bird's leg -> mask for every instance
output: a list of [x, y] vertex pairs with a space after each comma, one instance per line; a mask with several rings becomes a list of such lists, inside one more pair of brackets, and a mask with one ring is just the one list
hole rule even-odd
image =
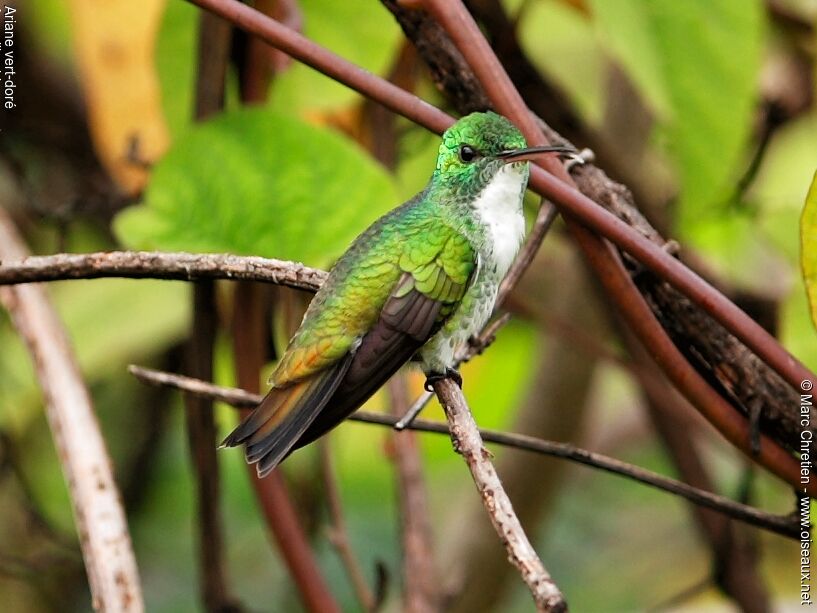
[[431, 373], [427, 374], [426, 381], [424, 386], [427, 391], [432, 392], [433, 390], [433, 385], [437, 382], [446, 379], [452, 379], [461, 389], [462, 385], [462, 377], [458, 371], [450, 367], [446, 367], [444, 373]]
[[434, 393], [433, 386], [435, 382], [448, 378], [453, 380], [462, 388], [462, 378], [458, 371], [447, 366], [444, 373], [427, 373], [424, 387], [427, 392], [420, 396], [395, 424], [394, 429], [399, 431], [404, 429], [411, 425], [414, 420], [433, 397]]
[[447, 366], [444, 373], [428, 373], [424, 386], [426, 393], [419, 397], [414, 403], [394, 425], [394, 429], [399, 431], [404, 429], [411, 425], [415, 419], [432, 398], [434, 393], [433, 386], [435, 382], [448, 378], [453, 380], [462, 388], [462, 378], [458, 371]]

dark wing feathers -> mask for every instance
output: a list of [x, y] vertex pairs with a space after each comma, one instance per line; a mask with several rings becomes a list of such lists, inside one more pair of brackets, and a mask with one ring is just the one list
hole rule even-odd
[[284, 388], [273, 388], [262, 401], [221, 445], [226, 446], [235, 446], [246, 443], [245, 456], [248, 463], [256, 463], [259, 476], [264, 477], [288, 454], [300, 437], [309, 427], [332, 396], [352, 363], [353, 356], [349, 355], [325, 370], [303, 381]]
[[399, 368], [408, 361], [439, 328], [443, 321], [438, 317], [443, 304], [428, 297], [413, 288], [404, 296], [390, 298], [382, 310], [380, 318], [373, 328], [363, 339], [355, 354], [345, 378], [323, 410], [297, 442], [294, 449], [304, 446], [315, 440], [331, 429], [374, 394]]

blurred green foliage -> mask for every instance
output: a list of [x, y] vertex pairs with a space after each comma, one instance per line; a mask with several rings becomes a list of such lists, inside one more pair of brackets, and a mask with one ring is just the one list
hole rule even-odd
[[[651, 154], [668, 161], [677, 189], [675, 229], [683, 244], [693, 245], [715, 270], [736, 285], [782, 298], [781, 335], [787, 347], [812, 367], [817, 365], [817, 345], [799, 275], [798, 219], [817, 160], [817, 118], [813, 110], [775, 133], [753, 185], [734, 200], [735, 184], [751, 158], [760, 73], [769, 47], [770, 25], [761, 0], [591, 0], [586, 3], [519, 0], [506, 5], [522, 11], [517, 32], [533, 63], [567, 92], [583, 120], [598, 127], [605, 115], [611, 62], [623, 71], [656, 121], [649, 142]], [[331, 114], [353, 114], [360, 96], [296, 63], [274, 78], [266, 107], [237, 110], [234, 73], [229, 77], [228, 111], [199, 126], [192, 119], [198, 9], [183, 1], [170, 0], [157, 38], [156, 65], [173, 146], [156, 167], [142, 203], [122, 213], [115, 223], [116, 237], [127, 247], [256, 254], [327, 266], [370, 221], [422, 188], [433, 168], [437, 138], [399, 121], [398, 164], [392, 176], [355, 143], [329, 126]], [[592, 470], [574, 469], [536, 546], [577, 611], [625, 611], [649, 607], [702, 580], [710, 569], [708, 552], [697, 539], [684, 505], [671, 497]], [[148, 430], [152, 397], [125, 374], [126, 363], [163, 363], [170, 349], [189, 333], [189, 295], [183, 283], [101, 280], [55, 284], [51, 291], [72, 336], [121, 475], [127, 474], [135, 457], [127, 442], [139, 429]], [[197, 610], [198, 606], [193, 490], [178, 396], [163, 400], [167, 421], [156, 441], [143, 495], [130, 518], [150, 612]], [[349, 423], [331, 435], [352, 545], [372, 582], [374, 561], [384, 560], [391, 574], [390, 606], [398, 602], [400, 553], [393, 471], [386, 454], [387, 432], [378, 427]], [[0, 426], [19, 437], [25, 452], [23, 466], [38, 506], [61, 531], [72, 535], [70, 509], [26, 354], [5, 318], [0, 320]], [[299, 610], [296, 594], [260, 519], [239, 452], [220, 453], [231, 587], [252, 610]], [[545, 349], [542, 321], [513, 321], [487, 353], [464, 368], [465, 390], [480, 425], [507, 429], [532, 383], [532, 365]], [[334, 51], [380, 75], [386, 73], [403, 38], [390, 15], [373, 3], [302, 0], [305, 33]], [[637, 421], [636, 393], [627, 373], [608, 363], [593, 382], [593, 421], [587, 424], [587, 445], [666, 474], [673, 471], [651, 434]], [[462, 520], [457, 514], [476, 494], [447, 437], [421, 437], [437, 544]], [[307, 499], [316, 482], [316, 451], [308, 447], [285, 465], [306, 516], [319, 515], [312, 532], [323, 570], [348, 611], [356, 608], [353, 594], [323, 531], [323, 511]], [[65, 1], [37, 0], [30, 25], [36, 41], [70, 68], [70, 23]], [[759, 541], [770, 586], [781, 602], [795, 596], [795, 546], [764, 534]], [[742, 462], [715, 437], [706, 440], [704, 453], [723, 492], [737, 492]], [[119, 246], [105, 231], [73, 223], [69, 233], [69, 251], [89, 251]], [[757, 505], [780, 512], [791, 510], [788, 491], [770, 478], [758, 477]], [[0, 575], [0, 591], [13, 602], [37, 611], [35, 590]], [[230, 340], [219, 338], [215, 377], [221, 384], [234, 384]], [[518, 585], [503, 603], [502, 611], [528, 611], [529, 595]], [[52, 235], [41, 231], [33, 241], [39, 253], [59, 250]], [[216, 415], [224, 432], [236, 421], [232, 409], [220, 406]], [[694, 604], [723, 604], [714, 588]], [[0, 521], [0, 544], [20, 536]], [[379, 393], [366, 408], [383, 409], [388, 397]], [[80, 593], [74, 610], [87, 610], [87, 593]], [[427, 417], [441, 419], [439, 406], [432, 404]], [[430, 97], [434, 90], [423, 80], [418, 89]], [[0, 496], [0, 516], [10, 503]]]
[[227, 112], [212, 120], [189, 129], [173, 145], [153, 171], [143, 204], [120, 213], [114, 225], [122, 242], [133, 248], [250, 254], [297, 260], [313, 266], [328, 266], [359, 232], [395, 205], [396, 197], [391, 177], [371, 157], [336, 132], [263, 109], [246, 109]]

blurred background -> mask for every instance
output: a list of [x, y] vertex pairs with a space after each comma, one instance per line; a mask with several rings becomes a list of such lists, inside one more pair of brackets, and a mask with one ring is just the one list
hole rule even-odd
[[[433, 169], [439, 139], [311, 70], [233, 33], [221, 112], [195, 112], [200, 10], [182, 0], [110, 1], [101, 6], [87, 0], [26, 0], [15, 5], [16, 109], [0, 111], [0, 200], [37, 254], [131, 248], [263, 255], [326, 268], [369, 222], [423, 188]], [[558, 102], [549, 123], [576, 143], [596, 149], [601, 167], [630, 187], [653, 225], [682, 244], [684, 255], [746, 305], [755, 304], [788, 349], [813, 369], [817, 366], [817, 346], [799, 268], [798, 220], [817, 161], [817, 112], [814, 105], [817, 4], [814, 0], [478, 0], [468, 3], [477, 16], [504, 15], [507, 21], [485, 19], [486, 34], [516, 49], [531, 65], [528, 92], [546, 86]], [[195, 491], [180, 394], [142, 386], [125, 371], [130, 362], [180, 372], [192, 323], [191, 286], [180, 282], [110, 279], [52, 283], [49, 289], [71, 336], [91, 392], [124, 497], [149, 611], [200, 611]], [[649, 406], [604, 301], [559, 222], [508, 304], [514, 317], [488, 352], [462, 368], [465, 392], [479, 425], [572, 442], [665, 474], [679, 474]], [[737, 606], [717, 588], [719, 546], [705, 538], [690, 507], [679, 499], [606, 473], [493, 446], [498, 469], [540, 555], [575, 611], [625, 611], [657, 608], [727, 611]], [[90, 610], [90, 598], [66, 492], [29, 357], [4, 312], [0, 312], [0, 602], [7, 611]], [[527, 611], [531, 598], [506, 561], [461, 459], [445, 436], [422, 434], [418, 438], [444, 610]], [[392, 434], [382, 427], [348, 422], [332, 432], [330, 451], [352, 547], [372, 587], [379, 565], [387, 576], [384, 609], [401, 609], [400, 519]], [[342, 56], [450, 110], [390, 12], [378, 2], [318, 0], [259, 1], [255, 4]], [[239, 450], [219, 451], [228, 590], [244, 610], [301, 611], [301, 603], [258, 510]], [[793, 510], [793, 496], [783, 484], [748, 463], [666, 386], [661, 388], [717, 491], [780, 514]], [[293, 455], [283, 471], [325, 577], [346, 611], [361, 608], [330, 540], [320, 456], [315, 445]], [[798, 543], [737, 524], [730, 534], [757, 578], [760, 609], [785, 610], [799, 605]], [[261, 386], [309, 298], [308, 294], [278, 288], [260, 293], [270, 331]], [[236, 385], [232, 324], [237, 310], [234, 284], [218, 283], [214, 379], [222, 385]], [[232, 408], [216, 405], [216, 422], [223, 437], [237, 420]], [[399, 380], [412, 400], [422, 389], [422, 377], [415, 372]], [[365, 408], [388, 411], [391, 396], [380, 392]], [[444, 419], [435, 400], [423, 416]]]

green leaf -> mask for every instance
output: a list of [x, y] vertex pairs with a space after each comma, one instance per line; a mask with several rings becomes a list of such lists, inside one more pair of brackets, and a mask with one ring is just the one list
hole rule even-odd
[[155, 168], [143, 204], [123, 211], [115, 220], [115, 229], [122, 242], [134, 248], [238, 253], [298, 260], [316, 266], [325, 266], [348, 246], [353, 238], [379, 216], [398, 203], [391, 177], [356, 145], [335, 132], [261, 109], [243, 109], [190, 128], [175, 144]]
[[817, 173], [816, 171], [804, 205], [800, 226], [801, 250], [801, 263], [803, 276], [808, 296], [812, 321], [817, 327]]
[[589, 0], [598, 37], [606, 49], [626, 71], [652, 110], [662, 117], [668, 116], [671, 108], [659, 53], [658, 45], [649, 12], [643, 0]]
[[736, 175], [752, 125], [752, 114], [756, 101], [756, 86], [761, 59], [764, 26], [762, 3], [758, 0], [739, 2], [732, 0], [594, 0], [593, 7], [599, 29], [608, 48], [626, 69], [650, 105], [657, 110], [662, 121], [661, 141], [666, 142], [678, 172], [681, 191], [679, 218], [682, 230], [689, 231], [700, 220], [722, 213]]
[[735, 178], [735, 171], [752, 126], [752, 114], [756, 101], [756, 83], [760, 66], [763, 24], [761, 2], [754, 0], [736, 3], [732, 0], [687, 0], [683, 2], [649, 2], [657, 40], [660, 45], [669, 96], [673, 104], [674, 117], [667, 131], [670, 147], [678, 167], [683, 189], [679, 212], [682, 227], [720, 209], [717, 204], [725, 199]]
[[[301, 0], [298, 5], [303, 14], [305, 36], [353, 63], [381, 76], [386, 73], [402, 39], [401, 31], [391, 14], [382, 7], [374, 5], [368, 0]], [[283, 112], [324, 111], [349, 105], [359, 97], [355, 92], [299, 62], [294, 62], [290, 68], [276, 77], [272, 87], [270, 104], [274, 110]]]

